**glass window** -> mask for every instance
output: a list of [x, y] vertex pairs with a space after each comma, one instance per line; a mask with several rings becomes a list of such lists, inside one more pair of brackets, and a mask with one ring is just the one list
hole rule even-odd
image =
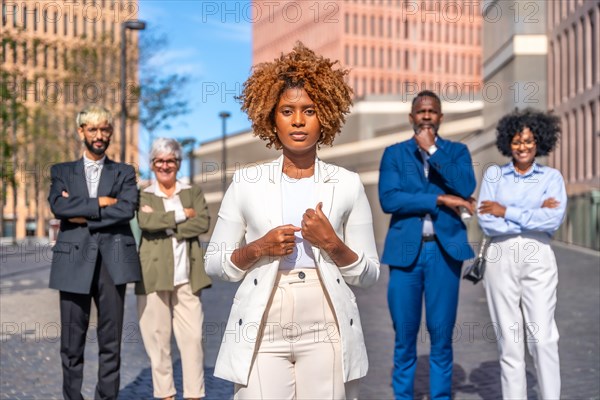
[[37, 67], [38, 63], [38, 43], [34, 42], [32, 50], [33, 54], [32, 60], [33, 62], [33, 66], [36, 67]]
[[348, 13], [345, 13], [344, 18], [344, 31], [347, 35], [349, 32], [349, 20], [350, 18]]
[[598, 57], [598, 47], [600, 44], [596, 42], [598, 33], [597, 32], [597, 27], [594, 20], [594, 16], [593, 12], [588, 13], [588, 18], [590, 27], [591, 49], [591, 53], [589, 62], [593, 67], [591, 68], [592, 70], [591, 84], [598, 82], [598, 78], [597, 73], [598, 69], [597, 67], [599, 62]]

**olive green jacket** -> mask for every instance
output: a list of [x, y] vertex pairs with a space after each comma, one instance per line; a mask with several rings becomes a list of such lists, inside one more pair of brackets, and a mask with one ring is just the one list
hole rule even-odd
[[[163, 199], [152, 192], [151, 187], [141, 191], [140, 196], [139, 209], [148, 204], [154, 211], [150, 213], [138, 212], [138, 221], [142, 234], [139, 252], [142, 271], [142, 280], [136, 284], [135, 290], [136, 294], [146, 294], [158, 291], [172, 291], [174, 287], [174, 259], [172, 243], [173, 236], [178, 240], [187, 240], [187, 254], [190, 264], [189, 282], [192, 292], [196, 293], [211, 284], [210, 278], [206, 275], [204, 267], [204, 253], [199, 241], [199, 235], [207, 232], [209, 228], [209, 217], [207, 205], [201, 189], [195, 186], [186, 186], [179, 193], [180, 200], [184, 208], [193, 208], [197, 215], [176, 225], [175, 211], [166, 212], [164, 208]], [[167, 233], [168, 228], [175, 233], [171, 236]]]

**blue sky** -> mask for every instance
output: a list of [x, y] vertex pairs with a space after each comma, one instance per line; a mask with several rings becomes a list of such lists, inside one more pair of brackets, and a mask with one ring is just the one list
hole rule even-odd
[[[147, 29], [166, 34], [169, 42], [163, 53], [154, 61], [167, 73], [184, 73], [190, 76], [190, 82], [184, 94], [189, 99], [190, 113], [173, 121], [171, 130], [159, 131], [154, 135], [178, 138], [194, 136], [201, 142], [217, 138], [221, 136], [221, 120], [218, 115], [220, 111], [228, 111], [232, 115], [227, 121], [227, 133], [234, 133], [249, 128], [250, 123], [234, 98], [249, 74], [252, 56], [251, 39], [252, 33], [251, 24], [248, 15], [250, 0], [228, 1], [157, 0], [140, 0], [139, 5], [139, 18], [147, 22]], [[147, 133], [140, 130], [140, 163], [142, 167], [147, 164], [149, 142]], [[187, 171], [187, 166], [183, 165], [182, 172]]]

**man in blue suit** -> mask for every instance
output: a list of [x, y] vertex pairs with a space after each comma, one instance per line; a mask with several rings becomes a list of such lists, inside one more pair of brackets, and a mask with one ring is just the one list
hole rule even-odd
[[380, 165], [379, 197], [383, 211], [392, 215], [381, 262], [390, 266], [388, 301], [395, 331], [393, 386], [396, 399], [412, 399], [417, 358], [416, 343], [421, 320], [422, 300], [424, 295], [427, 327], [431, 340], [430, 361], [430, 385], [431, 399], [450, 399], [453, 361], [451, 340], [456, 317], [461, 266], [463, 261], [474, 256], [467, 240], [466, 228], [460, 217], [461, 207], [473, 214], [473, 202], [469, 199], [476, 185], [470, 154], [465, 145], [445, 140], [436, 135], [443, 118], [440, 98], [432, 91], [421, 91], [413, 100], [409, 118], [415, 133], [411, 139], [386, 148]]
[[114, 162], [106, 157], [105, 152], [109, 145], [113, 132], [112, 117], [109, 111], [103, 107], [89, 106], [77, 115], [78, 134], [85, 147], [82, 158], [76, 161], [57, 164], [51, 167], [51, 186], [48, 200], [52, 211], [61, 221], [57, 241], [54, 247], [50, 276], [50, 287], [60, 291], [61, 339], [60, 349], [63, 372], [63, 395], [65, 399], [84, 400], [81, 391], [83, 379], [84, 351], [90, 319], [91, 301], [95, 303], [97, 311], [97, 335], [99, 351], [98, 381], [94, 396], [96, 400], [117, 398], [120, 384], [120, 355], [126, 283], [141, 280], [140, 266], [134, 238], [129, 223], [135, 213], [138, 203], [138, 193], [135, 170], [132, 166]]

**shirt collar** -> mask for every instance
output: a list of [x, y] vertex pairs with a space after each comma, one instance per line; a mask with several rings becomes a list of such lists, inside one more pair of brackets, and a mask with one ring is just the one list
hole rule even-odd
[[84, 152], [83, 156], [84, 164], [84, 165], [88, 165], [93, 164], [97, 166], [102, 167], [104, 164], [106, 159], [106, 155], [104, 155], [101, 159], [96, 161], [94, 160], [89, 159]]
[[511, 173], [515, 175], [515, 176], [526, 177], [535, 173], [544, 173], [543, 169], [541, 165], [534, 161], [531, 168], [524, 174], [519, 174], [516, 170], [512, 161], [503, 166], [503, 174], [506, 175]]
[[[417, 147], [420, 152], [422, 156], [425, 160], [428, 160], [430, 157], [429, 153], [417, 145]], [[434, 144], [437, 148], [438, 142], [438, 136], [436, 135], [434, 139]]]
[[[158, 185], [157, 181], [153, 181], [151, 185], [144, 189], [144, 192], [153, 194], [159, 197], [168, 198], [168, 196], [161, 191]], [[183, 190], [192, 188], [190, 185], [177, 180], [175, 184], [175, 191], [171, 197], [178, 194]]]

